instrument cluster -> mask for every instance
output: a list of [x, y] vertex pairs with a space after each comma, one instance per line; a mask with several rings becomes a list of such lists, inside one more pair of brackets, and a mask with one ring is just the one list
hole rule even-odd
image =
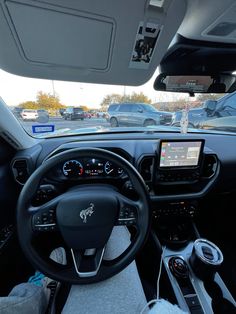
[[61, 168], [62, 173], [64, 177], [70, 179], [74, 179], [88, 177], [118, 177], [122, 176], [124, 172], [122, 168], [120, 168], [111, 162], [106, 160], [102, 160], [93, 158], [88, 159], [76, 160], [78, 159], [69, 160], [64, 163]]

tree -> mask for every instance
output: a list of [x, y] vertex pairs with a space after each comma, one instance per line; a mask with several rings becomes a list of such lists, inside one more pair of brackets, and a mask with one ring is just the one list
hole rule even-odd
[[152, 102], [151, 99], [147, 98], [149, 97], [147, 96], [142, 92], [138, 93], [133, 92], [131, 95], [124, 95], [122, 98], [122, 102], [126, 102], [143, 103], [148, 103], [150, 104]]
[[151, 99], [150, 99], [144, 94], [142, 92], [138, 93], [133, 92], [132, 94], [121, 95], [119, 94], [109, 94], [104, 97], [102, 102], [100, 105], [103, 111], [106, 111], [111, 103], [121, 103], [125, 102], [142, 103], [151, 103]]
[[44, 93], [41, 91], [40, 91], [37, 93], [36, 100], [39, 109], [45, 109], [49, 111], [54, 110], [59, 110], [59, 109], [64, 107], [65, 106], [60, 103], [60, 100], [58, 96], [53, 96], [52, 94], [48, 93]]
[[225, 95], [221, 93], [222, 94], [198, 94], [196, 98], [200, 101], [205, 102], [203, 101], [210, 100], [216, 100], [222, 97], [223, 96]]
[[122, 95], [113, 93], [114, 94], [109, 94], [104, 97], [101, 104], [100, 105], [102, 110], [105, 111], [107, 110], [109, 105], [112, 103], [118, 103], [122, 102]]
[[20, 108], [27, 109], [38, 109], [38, 104], [34, 101], [27, 101], [25, 102], [21, 103], [17, 106]]
[[25, 109], [36, 109], [34, 110], [43, 109], [48, 110], [49, 114], [56, 114], [57, 111], [62, 108], [66, 108], [65, 107], [63, 104], [62, 105], [58, 96], [53, 96], [52, 94], [48, 93], [44, 93], [41, 91], [39, 91], [36, 96], [36, 101], [27, 101], [19, 104], [18, 107]]
[[82, 110], [86, 112], [90, 110], [89, 109], [88, 107], [83, 105], [84, 106], [80, 106], [81, 109], [84, 109]]

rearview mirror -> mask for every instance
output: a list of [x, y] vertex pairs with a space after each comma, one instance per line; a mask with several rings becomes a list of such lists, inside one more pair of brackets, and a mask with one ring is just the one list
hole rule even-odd
[[154, 85], [154, 89], [159, 91], [176, 92], [189, 93], [191, 97], [196, 93], [228, 93], [232, 92], [236, 90], [236, 76], [232, 74], [203, 75], [172, 75], [161, 73], [156, 79]]

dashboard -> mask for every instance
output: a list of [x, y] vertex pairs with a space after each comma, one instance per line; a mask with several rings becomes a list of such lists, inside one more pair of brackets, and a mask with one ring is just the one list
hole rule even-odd
[[[226, 188], [229, 183], [229, 174], [232, 174], [230, 160], [234, 158], [233, 153], [229, 156], [228, 151], [223, 151], [219, 144], [220, 136], [215, 135], [189, 134], [185, 135], [173, 133], [163, 133], [148, 132], [138, 134], [132, 133], [123, 135], [119, 134], [106, 134], [76, 137], [66, 137], [47, 139], [29, 149], [17, 153], [11, 164], [14, 177], [19, 186], [23, 186], [29, 175], [47, 159], [63, 151], [76, 148], [101, 148], [114, 152], [130, 162], [139, 172], [144, 180], [150, 196], [151, 206], [154, 212], [158, 208], [159, 213], [172, 213], [194, 215], [198, 212], [197, 202], [217, 188]], [[59, 164], [50, 171], [42, 181], [37, 194], [37, 201], [45, 202], [75, 185], [96, 183], [111, 184], [127, 197], [135, 198], [135, 187], [131, 186], [129, 179], [122, 169], [108, 160], [93, 158], [89, 156], [82, 158], [78, 156], [72, 160], [68, 160]], [[224, 136], [224, 145], [232, 145], [234, 138], [229, 136]], [[228, 178], [224, 182], [224, 173]]]

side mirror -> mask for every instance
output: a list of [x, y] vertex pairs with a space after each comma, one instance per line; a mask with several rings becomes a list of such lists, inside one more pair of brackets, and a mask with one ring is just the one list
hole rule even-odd
[[138, 109], [139, 114], [140, 113], [143, 113], [143, 110], [142, 109]]
[[217, 101], [213, 100], [207, 100], [206, 102], [205, 100], [204, 106], [203, 106], [206, 111], [210, 113], [213, 113], [211, 112], [215, 111], [217, 103]]

